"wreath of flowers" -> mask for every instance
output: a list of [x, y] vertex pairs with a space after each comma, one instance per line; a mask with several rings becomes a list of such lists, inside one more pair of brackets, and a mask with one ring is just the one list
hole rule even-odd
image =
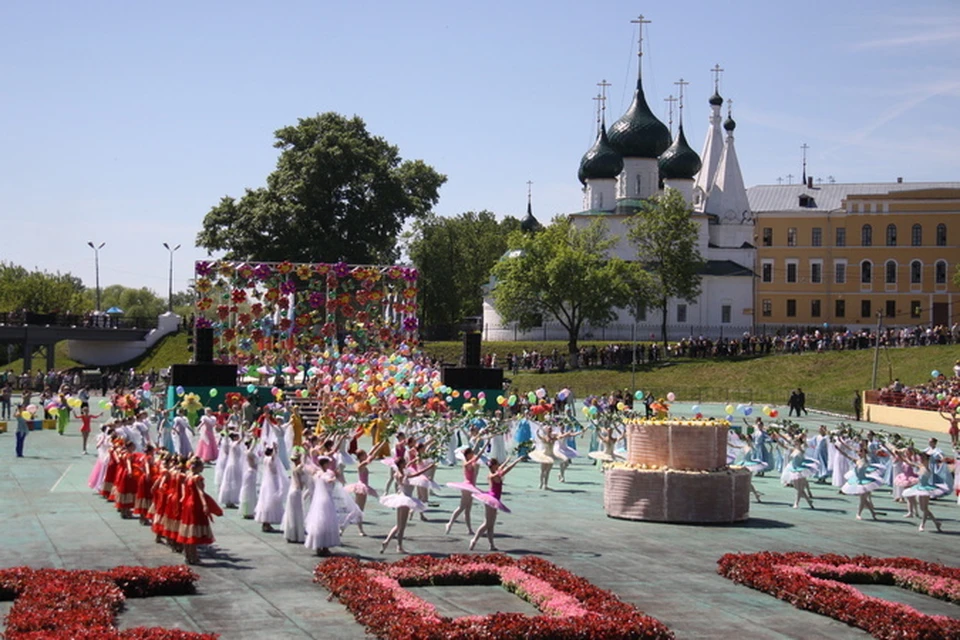
[[197, 575], [185, 566], [171, 566], [155, 568], [122, 566], [106, 571], [16, 568], [0, 570], [0, 601], [15, 600], [6, 618], [5, 638], [9, 640], [35, 640], [51, 638], [89, 639], [188, 640], [213, 640], [218, 635], [196, 633], [173, 629], [139, 627], [119, 632], [115, 625], [115, 616], [122, 608], [126, 597], [174, 596], [194, 593]]
[[960, 620], [944, 616], [926, 615], [909, 606], [868, 596], [851, 585], [860, 584], [892, 585], [960, 605], [960, 570], [911, 558], [877, 558], [866, 556], [850, 557], [832, 554], [817, 556], [805, 553], [782, 553], [762, 552], [753, 554], [726, 554], [718, 562], [718, 572], [728, 579], [775, 596], [800, 608], [831, 617], [852, 626], [858, 627], [878, 638], [936, 639], [960, 636]]
[[[375, 636], [389, 640], [486, 638], [490, 639], [527, 638], [563, 640], [576, 638], [625, 639], [654, 638], [673, 638], [672, 632], [663, 624], [587, 581], [538, 557], [528, 556], [516, 560], [501, 554], [457, 555], [441, 558], [421, 555], [408, 557], [394, 563], [362, 562], [353, 558], [332, 558], [317, 565], [314, 581], [323, 585]], [[441, 616], [433, 605], [409, 592], [406, 588], [427, 585], [499, 585], [529, 602], [542, 613], [536, 616], [509, 613], [453, 618]]]
[[260, 351], [269, 351], [279, 347], [309, 352], [315, 347], [332, 348], [339, 329], [349, 333], [360, 343], [390, 348], [414, 337], [417, 331], [417, 269], [397, 266], [357, 266], [348, 264], [245, 263], [222, 260], [195, 262], [198, 327], [214, 328], [214, 353], [219, 362], [246, 364]]

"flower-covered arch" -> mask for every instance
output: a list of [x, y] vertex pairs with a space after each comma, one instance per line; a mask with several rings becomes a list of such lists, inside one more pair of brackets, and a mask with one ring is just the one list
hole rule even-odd
[[417, 335], [417, 269], [400, 266], [349, 265], [344, 263], [241, 262], [221, 260], [195, 262], [197, 326], [214, 329], [214, 357], [217, 362], [245, 365], [261, 361], [263, 353], [337, 351], [347, 335], [363, 348], [385, 351], [394, 350], [401, 342], [415, 342]]

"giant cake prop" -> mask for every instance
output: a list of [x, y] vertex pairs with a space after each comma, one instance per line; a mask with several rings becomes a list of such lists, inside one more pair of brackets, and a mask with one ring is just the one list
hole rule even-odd
[[721, 420], [655, 420], [633, 419], [627, 421], [627, 462], [606, 464], [604, 506], [607, 516], [625, 519], [681, 523], [726, 523], [746, 520], [749, 516], [749, 505], [751, 473], [744, 469], [731, 469], [727, 464], [727, 434], [729, 422]]

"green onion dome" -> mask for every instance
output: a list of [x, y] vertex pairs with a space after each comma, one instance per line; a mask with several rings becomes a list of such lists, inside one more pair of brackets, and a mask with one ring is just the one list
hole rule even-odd
[[653, 115], [645, 99], [640, 74], [638, 73], [637, 87], [630, 105], [625, 114], [610, 127], [609, 141], [615, 150], [624, 158], [657, 158], [671, 145], [670, 133], [666, 126]]
[[593, 146], [586, 152], [581, 161], [578, 172], [578, 177], [581, 183], [585, 185], [588, 179], [616, 179], [623, 170], [623, 160], [621, 156], [611, 145], [607, 136], [605, 124], [601, 124], [597, 139]]
[[702, 164], [700, 157], [689, 145], [685, 137], [681, 124], [677, 136], [672, 145], [660, 156], [658, 163], [660, 174], [664, 179], [692, 179], [700, 171]]

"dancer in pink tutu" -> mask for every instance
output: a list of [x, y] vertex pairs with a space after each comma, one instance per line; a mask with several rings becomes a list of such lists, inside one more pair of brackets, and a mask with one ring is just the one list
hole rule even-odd
[[892, 449], [894, 464], [901, 470], [893, 479], [893, 492], [895, 501], [902, 502], [907, 501], [907, 512], [902, 516], [907, 519], [919, 516], [917, 504], [917, 496], [913, 495], [905, 496], [903, 491], [919, 483], [919, 478], [913, 466], [917, 461], [917, 451], [910, 446], [902, 449]]
[[460, 505], [453, 513], [445, 528], [445, 532], [449, 534], [452, 527], [459, 515], [463, 514], [469, 535], [473, 535], [474, 531], [471, 525], [471, 512], [474, 494], [480, 492], [476, 485], [477, 471], [480, 460], [474, 453], [472, 448], [468, 447], [462, 450], [464, 458], [463, 467], [464, 480], [460, 482], [447, 482], [446, 486], [461, 491]]
[[403, 547], [403, 538], [411, 510], [421, 512], [426, 509], [426, 505], [412, 496], [414, 486], [410, 483], [410, 479], [418, 476], [433, 468], [433, 464], [414, 472], [408, 472], [404, 458], [398, 457], [395, 461], [396, 468], [393, 479], [397, 482], [398, 492], [380, 498], [380, 503], [386, 507], [396, 509], [396, 524], [390, 531], [381, 546], [380, 552], [383, 553], [393, 538], [397, 538], [397, 551], [405, 554]]
[[506, 475], [520, 460], [519, 458], [512, 461], [508, 461], [501, 465], [497, 459], [490, 459], [488, 480], [490, 487], [489, 492], [479, 492], [474, 496], [485, 505], [485, 519], [483, 523], [477, 530], [469, 545], [470, 550], [474, 549], [479, 538], [485, 534], [488, 539], [491, 551], [497, 551], [494, 541], [496, 519], [498, 511], [511, 513], [501, 500], [503, 484], [503, 479]]
[[[373, 448], [369, 454], [364, 450], [358, 450], [355, 455], [357, 462], [357, 482], [347, 485], [343, 488], [347, 493], [351, 493], [357, 506], [363, 513], [368, 496], [378, 498], [379, 494], [369, 483], [369, 464], [387, 444], [387, 441], [382, 441]], [[358, 524], [359, 536], [366, 536], [362, 520]]]

